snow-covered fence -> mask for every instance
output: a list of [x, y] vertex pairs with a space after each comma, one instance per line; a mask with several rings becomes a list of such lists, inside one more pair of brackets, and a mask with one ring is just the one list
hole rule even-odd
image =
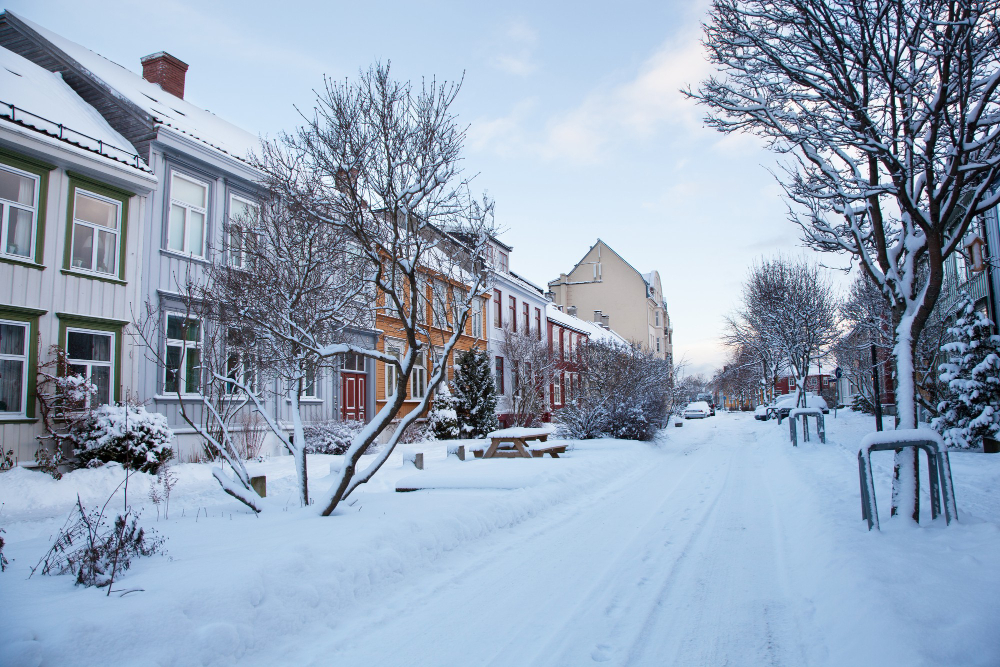
[[[868, 521], [869, 530], [879, 528], [879, 524], [870, 457], [872, 451], [896, 450], [911, 447], [924, 451], [927, 456], [931, 503], [932, 519], [937, 519], [943, 505], [947, 525], [957, 518], [957, 509], [955, 501], [948, 451], [940, 436], [931, 429], [922, 428], [872, 433], [862, 439], [858, 455], [862, 511], [862, 518]], [[919, 478], [915, 481], [919, 486]]]
[[797, 437], [796, 422], [798, 417], [802, 417], [803, 437], [803, 441], [806, 442], [810, 441], [808, 422], [808, 417], [814, 417], [816, 421], [816, 429], [821, 442], [825, 444], [826, 440], [825, 433], [825, 421], [821, 408], [807, 407], [792, 409], [789, 413], [789, 424], [790, 438], [793, 446], [797, 446]]

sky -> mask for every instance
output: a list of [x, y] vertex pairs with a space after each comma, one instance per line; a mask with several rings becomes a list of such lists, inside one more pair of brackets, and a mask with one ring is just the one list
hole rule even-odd
[[376, 61], [390, 62], [395, 77], [419, 83], [422, 78], [463, 82], [455, 107], [460, 123], [468, 125], [464, 167], [478, 188], [494, 198], [503, 240], [514, 247], [510, 267], [542, 287], [571, 268], [600, 237], [641, 272], [659, 270], [674, 330], [674, 358], [687, 361], [688, 372], [710, 372], [724, 362], [725, 352], [718, 340], [725, 315], [735, 307], [742, 280], [754, 259], [778, 253], [801, 255], [798, 228], [789, 221], [774, 177], [775, 159], [755, 137], [723, 135], [703, 125], [704, 110], [682, 96], [678, 89], [696, 85], [713, 71], [699, 43], [707, 2], [505, 2], [501, 3], [419, 2], [231, 2], [47, 0], [7, 1], [8, 8], [141, 74], [140, 57], [164, 50], [189, 64], [184, 98], [254, 133], [269, 136], [295, 127], [326, 76], [349, 80]]

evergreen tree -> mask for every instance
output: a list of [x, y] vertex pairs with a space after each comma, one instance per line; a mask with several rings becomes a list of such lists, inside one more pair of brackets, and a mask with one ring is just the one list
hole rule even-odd
[[458, 366], [453, 384], [459, 425], [463, 436], [472, 438], [483, 437], [490, 432], [498, 429], [499, 423], [496, 415], [497, 395], [487, 351], [468, 350], [458, 356]]
[[940, 380], [948, 386], [946, 397], [939, 405], [939, 416], [931, 422], [951, 448], [966, 449], [980, 447], [983, 437], [996, 437], [1000, 427], [1000, 359], [997, 353], [1000, 337], [990, 334], [991, 322], [984, 314], [975, 310], [971, 301], [966, 299], [956, 324], [947, 331], [955, 339], [941, 347], [942, 351], [947, 355], [948, 361], [940, 365]]
[[457, 407], [459, 401], [450, 393], [447, 383], [442, 382], [434, 397], [433, 407], [428, 415], [427, 430], [428, 439], [437, 440], [446, 440], [459, 438], [461, 434], [459, 426]]

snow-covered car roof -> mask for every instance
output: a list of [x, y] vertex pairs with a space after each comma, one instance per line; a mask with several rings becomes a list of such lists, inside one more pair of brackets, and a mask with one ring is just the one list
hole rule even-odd
[[706, 402], [702, 401], [696, 401], [688, 404], [685, 410], [702, 410], [707, 412], [710, 411], [710, 407]]

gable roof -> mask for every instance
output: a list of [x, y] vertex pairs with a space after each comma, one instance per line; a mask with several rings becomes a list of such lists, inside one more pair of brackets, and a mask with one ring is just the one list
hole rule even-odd
[[0, 118], [17, 125], [28, 128], [55, 140], [72, 145], [147, 172], [151, 170], [135, 152], [131, 144], [120, 134], [112, 128], [99, 112], [80, 97], [61, 77], [0, 46]]
[[609, 250], [613, 255], [617, 257], [627, 266], [631, 269], [648, 285], [650, 284], [646, 277], [605, 242], [599, 238], [587, 251], [568, 273], [570, 274], [578, 268], [583, 262], [583, 261], [597, 245], [601, 245]]
[[48, 51], [48, 56], [87, 80], [94, 86], [113, 97], [130, 112], [146, 121], [152, 130], [159, 125], [176, 131], [227, 155], [244, 161], [259, 143], [258, 137], [213, 114], [167, 92], [128, 69], [94, 52], [8, 10], [0, 16], [23, 37]]

